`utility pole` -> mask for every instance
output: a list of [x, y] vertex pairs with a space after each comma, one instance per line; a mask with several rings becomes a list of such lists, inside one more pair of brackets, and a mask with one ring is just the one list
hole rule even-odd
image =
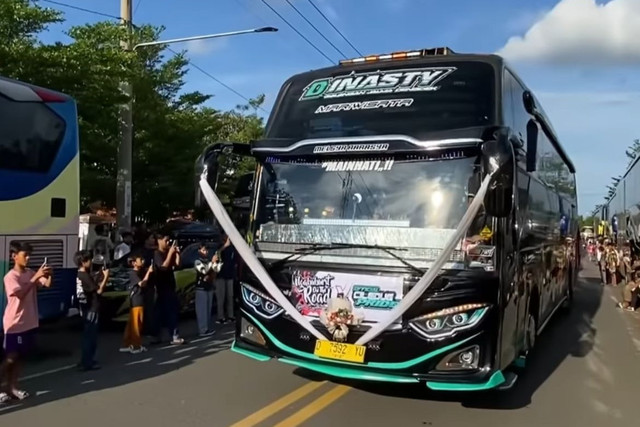
[[[133, 122], [132, 118], [133, 100], [132, 86], [130, 82], [121, 82], [121, 91], [128, 99], [127, 103], [121, 106], [121, 121], [120, 125], [121, 133], [121, 138], [118, 152], [116, 205], [117, 213], [117, 225], [119, 230], [131, 227], [132, 171], [132, 156]], [[126, 29], [125, 39], [121, 41], [122, 48], [127, 52], [131, 51], [132, 33], [132, 0], [121, 0], [121, 23]]]

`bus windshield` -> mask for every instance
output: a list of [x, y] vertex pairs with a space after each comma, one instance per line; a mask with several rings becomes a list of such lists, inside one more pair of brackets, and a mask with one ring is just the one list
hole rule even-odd
[[268, 138], [290, 138], [299, 140], [310, 138], [404, 134], [420, 139], [429, 132], [488, 125], [494, 121], [494, 100], [495, 74], [491, 65], [479, 62], [457, 62], [410, 64], [377, 64], [373, 69], [339, 72], [318, 78], [306, 76], [293, 81], [281, 98], [281, 103], [268, 130]]
[[258, 241], [297, 244], [325, 244], [334, 243], [391, 246], [407, 248], [442, 249], [465, 213], [479, 174], [475, 159], [470, 157], [447, 160], [403, 159], [385, 158], [298, 162], [273, 162], [264, 164], [258, 203]]

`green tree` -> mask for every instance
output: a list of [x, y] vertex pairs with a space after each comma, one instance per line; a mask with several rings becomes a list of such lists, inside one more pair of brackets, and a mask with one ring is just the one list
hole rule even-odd
[[[263, 123], [256, 113], [265, 98], [261, 95], [232, 111], [224, 112], [203, 105], [213, 96], [197, 92], [184, 93], [183, 88], [188, 62], [184, 51], [170, 57], [164, 57], [164, 46], [150, 46], [131, 52], [124, 51], [119, 44], [122, 39], [129, 36], [127, 29], [112, 21], [72, 27], [66, 32], [73, 42], [46, 45], [37, 40], [37, 35], [52, 24], [64, 21], [62, 14], [24, 0], [0, 0], [0, 70], [0, 74], [67, 93], [76, 99], [78, 106], [81, 154], [81, 202], [84, 207], [96, 201], [102, 201], [109, 206], [115, 206], [117, 152], [120, 139], [120, 105], [127, 101], [121, 90], [123, 80], [133, 84], [133, 214], [160, 222], [171, 214], [192, 209], [194, 200], [194, 161], [206, 146], [214, 141], [229, 140], [247, 142], [262, 135]], [[143, 25], [132, 30], [132, 43], [159, 40], [164, 28]], [[238, 175], [252, 169], [251, 161], [232, 162], [221, 190], [226, 194], [232, 190], [232, 182]]]

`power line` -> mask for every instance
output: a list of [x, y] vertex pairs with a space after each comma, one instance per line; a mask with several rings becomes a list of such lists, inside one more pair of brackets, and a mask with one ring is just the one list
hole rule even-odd
[[134, 12], [134, 16], [135, 14], [143, 1], [144, 0], [138, 0], [138, 1], [135, 7]]
[[331, 42], [320, 30], [308, 19], [306, 17], [301, 11], [292, 4], [290, 0], [286, 0], [286, 1], [310, 26], [328, 43], [340, 54], [341, 54], [343, 58], [347, 59], [347, 55], [346, 55]]
[[[239, 97], [248, 102], [250, 102], [250, 99], [246, 97], [239, 92], [217, 78], [211, 74], [201, 67], [189, 60], [189, 65], [198, 70], [227, 89], [232, 92]], [[271, 113], [262, 107], [258, 107], [259, 109], [268, 114]], [[177, 55], [179, 54], [174, 50], [168, 47], [167, 48], [168, 50]]]
[[363, 55], [346, 37], [331, 21], [313, 2], [312, 0], [307, 0], [316, 10], [332, 27], [360, 56], [364, 56]]
[[47, 3], [54, 4], [59, 6], [77, 10], [92, 14], [110, 18], [120, 20], [123, 19], [119, 16], [112, 15], [97, 11], [76, 6], [64, 3], [51, 0], [34, 0], [34, 2], [42, 1]]
[[263, 4], [264, 4], [292, 29], [309, 44], [323, 56], [332, 63], [336, 63], [307, 38], [299, 31], [288, 21], [279, 13], [271, 6], [264, 0], [261, 0]]
[[[122, 20], [122, 18], [118, 16], [106, 14], [98, 11], [83, 8], [56, 1], [50, 0], [34, 0], [34, 2], [40, 1], [58, 5], [63, 7], [67, 7], [73, 9], [118, 20]], [[190, 65], [218, 83], [244, 100], [250, 103], [250, 99], [246, 97], [230, 86], [215, 77], [208, 72], [191, 61], [189, 61], [189, 65]], [[260, 106], [259, 109], [268, 114], [271, 113]], [[178, 53], [174, 50], [168, 47], [167, 49], [177, 55]], [[138, 7], [139, 7], [143, 0], [138, 0], [136, 11]]]
[[261, 16], [253, 9], [244, 3], [240, 0], [235, 0], [238, 5], [239, 5], [247, 11], [255, 16], [264, 24], [268, 26], [269, 25], [262, 16]]

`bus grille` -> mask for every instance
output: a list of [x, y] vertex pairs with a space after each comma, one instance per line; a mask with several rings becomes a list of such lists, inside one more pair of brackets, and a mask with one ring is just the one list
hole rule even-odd
[[[48, 265], [54, 268], [64, 268], [64, 245], [63, 240], [27, 240], [22, 242], [24, 242], [29, 244], [32, 248], [32, 252], [29, 261], [29, 268], [36, 270], [41, 266], [46, 256]], [[13, 266], [13, 262], [11, 259], [10, 263], [11, 269]]]

